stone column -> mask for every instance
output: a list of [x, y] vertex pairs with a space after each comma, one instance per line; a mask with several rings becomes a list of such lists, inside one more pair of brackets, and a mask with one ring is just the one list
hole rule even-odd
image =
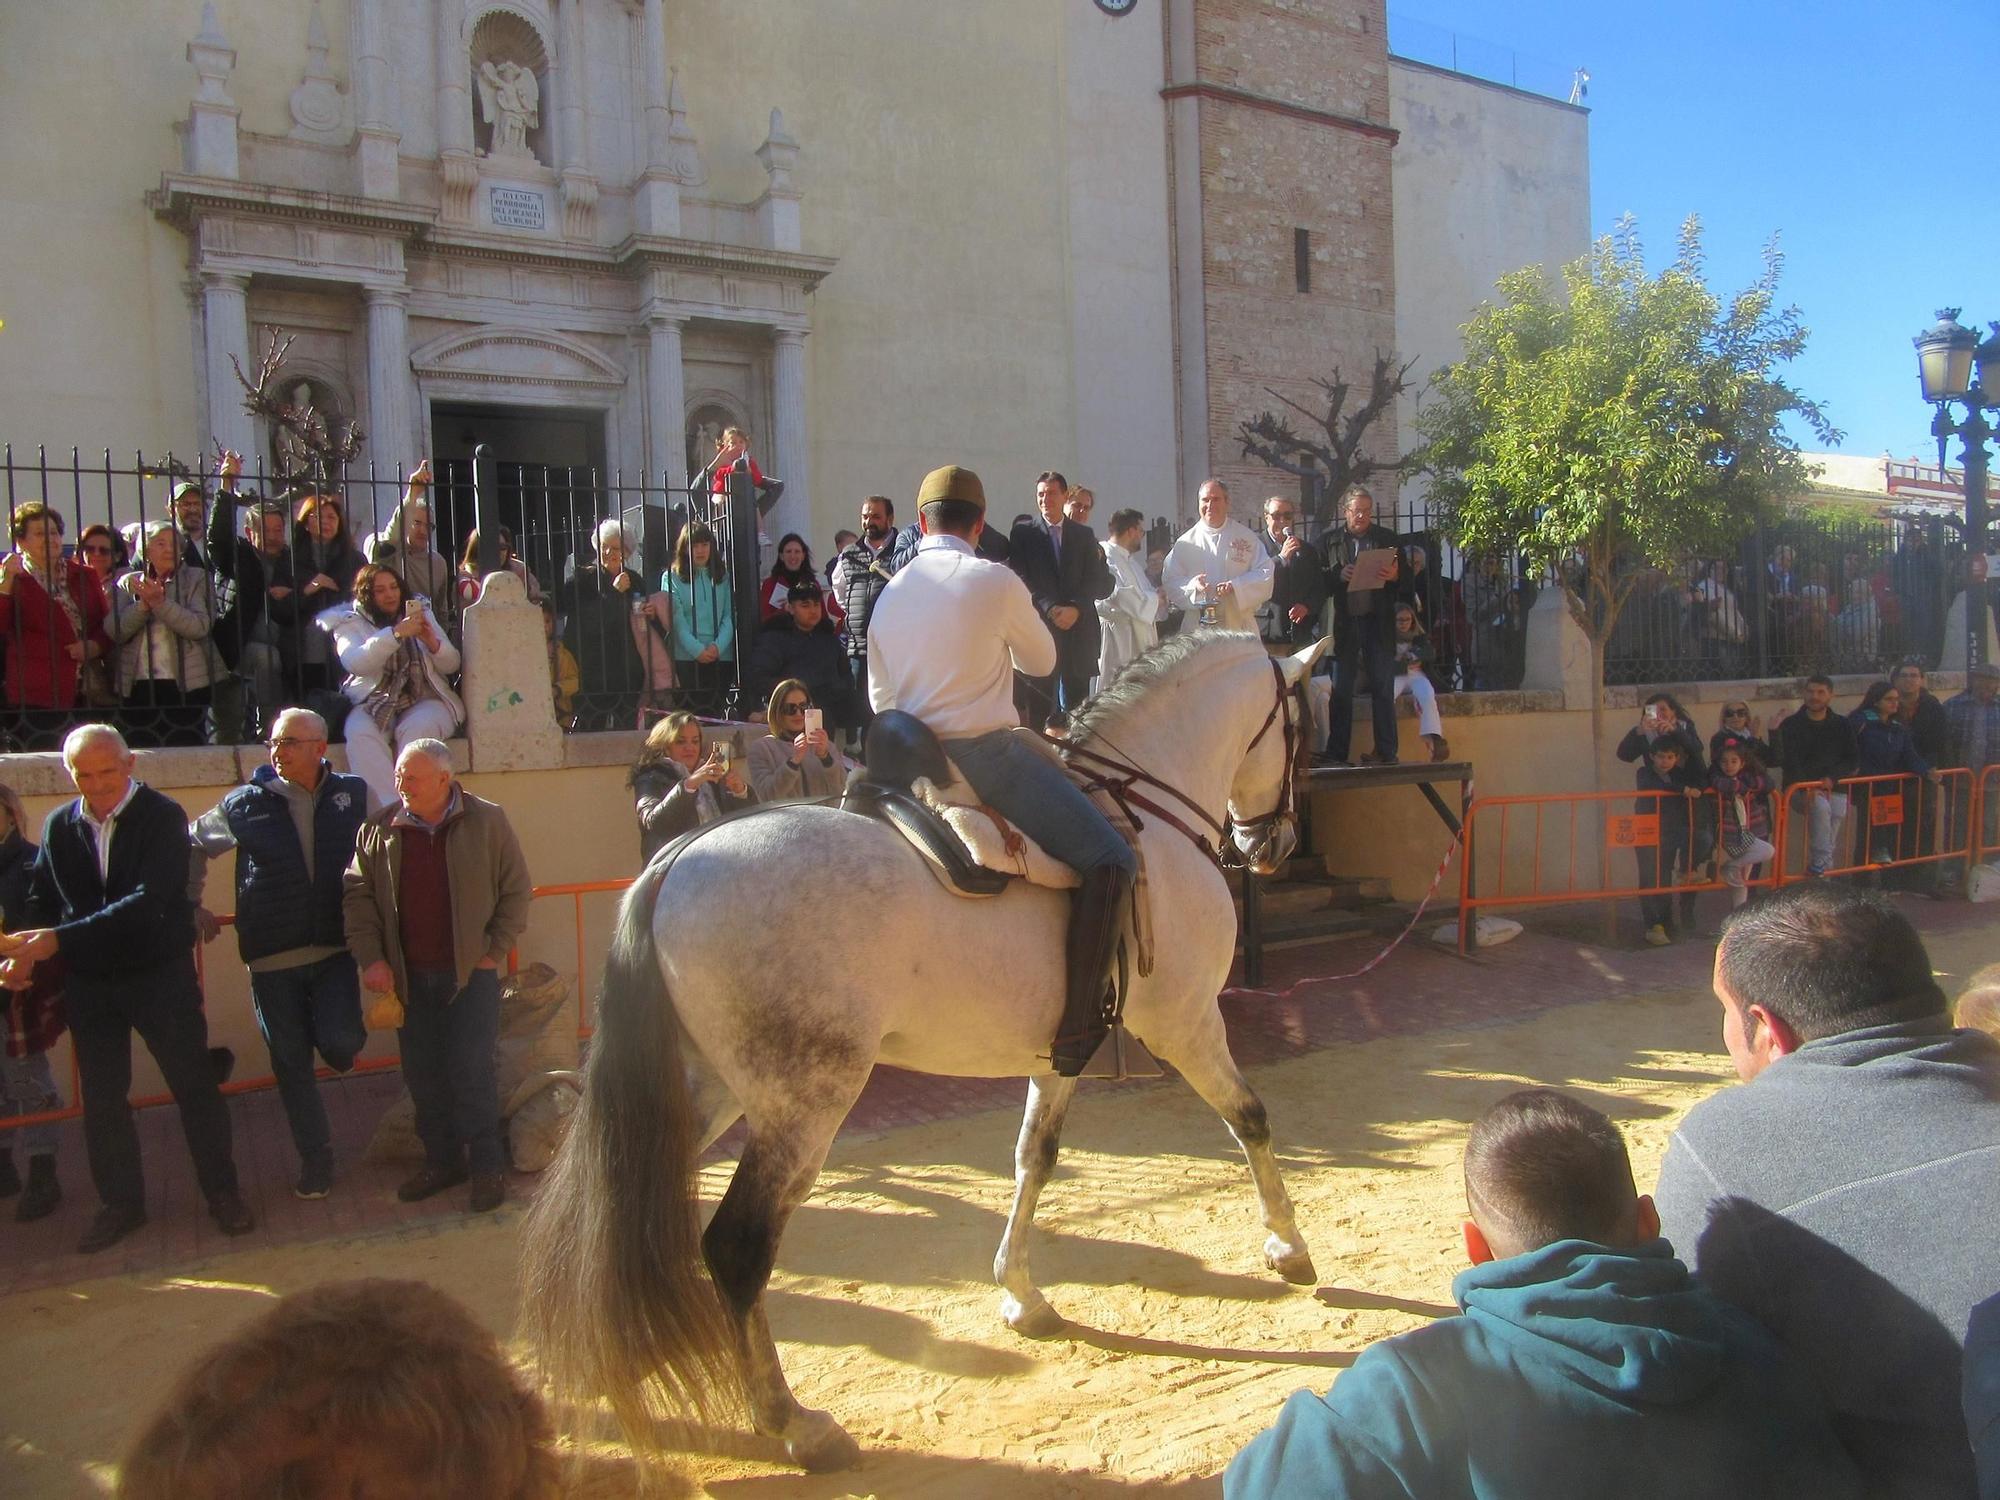
[[686, 319], [658, 313], [648, 320], [647, 384], [648, 438], [646, 488], [663, 483], [668, 490], [684, 490], [687, 485], [685, 442], [685, 403], [682, 337]]
[[647, 138], [645, 166], [634, 187], [633, 211], [635, 226], [640, 233], [663, 236], [680, 235], [680, 185], [670, 165], [672, 148], [669, 76], [664, 18], [664, 0], [645, 0], [642, 59], [645, 88]]
[[589, 240], [595, 237], [598, 183], [590, 172], [584, 95], [586, 84], [582, 0], [561, 0], [558, 79], [561, 150], [559, 185], [564, 211], [564, 234], [566, 238]]
[[803, 331], [781, 329], [775, 332], [773, 366], [773, 444], [770, 467], [774, 477], [784, 480], [785, 492], [765, 524], [765, 530], [774, 540], [789, 531], [810, 536], [805, 357]]
[[399, 466], [407, 473], [418, 461], [413, 385], [408, 349], [407, 290], [401, 287], [363, 287], [367, 309], [369, 398], [366, 457], [374, 463], [378, 475], [393, 474]]
[[251, 369], [247, 307], [247, 273], [203, 271], [200, 278], [201, 288], [204, 365], [208, 403], [208, 423], [205, 433], [245, 456], [247, 469], [254, 473], [257, 461], [254, 423], [243, 405], [243, 389], [236, 375], [237, 365], [248, 375]]
[[448, 222], [469, 223], [473, 218], [473, 194], [479, 177], [473, 154], [473, 126], [468, 54], [463, 33], [463, 9], [455, 2], [437, 4], [434, 44], [438, 134], [442, 183], [441, 213]]
[[399, 135], [394, 97], [394, 74], [387, 57], [388, 28], [381, 0], [356, 0], [355, 21], [357, 40], [354, 69], [357, 116], [356, 144], [361, 196], [393, 199], [399, 195]]

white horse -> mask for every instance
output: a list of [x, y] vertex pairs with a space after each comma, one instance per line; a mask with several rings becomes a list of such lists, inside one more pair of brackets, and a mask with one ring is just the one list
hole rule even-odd
[[[523, 1229], [525, 1327], [556, 1395], [579, 1406], [607, 1398], [630, 1442], [651, 1448], [652, 1415], [674, 1407], [706, 1420], [730, 1415], [746, 1397], [756, 1430], [782, 1438], [793, 1461], [812, 1470], [856, 1462], [860, 1450], [830, 1414], [801, 1407], [782, 1373], [761, 1300], [785, 1224], [812, 1187], [836, 1132], [879, 1061], [938, 1075], [1029, 1077], [1012, 1208], [995, 1264], [1005, 1321], [1025, 1336], [1051, 1336], [1063, 1323], [1030, 1277], [1028, 1239], [1037, 1200], [1052, 1171], [1075, 1081], [1048, 1072], [1047, 1050], [1064, 1002], [1065, 893], [1020, 884], [973, 908], [941, 888], [889, 826], [828, 806], [803, 803], [716, 824], [657, 857], [627, 894], [609, 957], [580, 1107]], [[1071, 738], [1087, 764], [1144, 770], [1132, 787], [1157, 942], [1151, 974], [1132, 969], [1124, 1023], [1219, 1112], [1246, 1154], [1265, 1225], [1264, 1263], [1290, 1282], [1317, 1280], [1276, 1164], [1263, 1106], [1232, 1061], [1217, 1001], [1236, 942], [1230, 889], [1205, 839], [1224, 830], [1252, 867], [1268, 874], [1292, 848], [1293, 693], [1328, 643], [1274, 661], [1251, 635], [1196, 632], [1145, 654], [1077, 715]], [[733, 1178], [704, 1233], [699, 1226], [697, 1156], [741, 1116], [749, 1133]], [[767, 956], [805, 953], [815, 961], [787, 966]]]

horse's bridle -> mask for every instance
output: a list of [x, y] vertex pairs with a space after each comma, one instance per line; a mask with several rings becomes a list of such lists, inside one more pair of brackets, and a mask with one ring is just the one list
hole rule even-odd
[[[1294, 818], [1296, 756], [1298, 745], [1298, 724], [1291, 705], [1291, 691], [1278, 661], [1273, 657], [1274, 702], [1243, 754], [1247, 757], [1277, 722], [1282, 724], [1284, 757], [1280, 791], [1273, 809], [1260, 817], [1240, 821], [1227, 815], [1221, 823], [1183, 792], [1124, 759], [1107, 756], [1081, 745], [1064, 745], [1060, 751], [1066, 760], [1086, 762], [1096, 768], [1087, 773], [1084, 791], [1104, 790], [1138, 828], [1144, 826], [1132, 809], [1139, 807], [1181, 833], [1224, 869], [1237, 869], [1256, 862], [1273, 845], [1280, 827]], [[1156, 789], [1188, 810], [1207, 832], [1198, 831], [1170, 809], [1138, 788]], [[1229, 829], [1262, 830], [1250, 856], [1237, 855]]]

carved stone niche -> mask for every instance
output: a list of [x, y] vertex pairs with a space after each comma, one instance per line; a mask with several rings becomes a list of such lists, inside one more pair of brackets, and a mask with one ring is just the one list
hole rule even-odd
[[473, 29], [470, 52], [475, 155], [498, 164], [551, 165], [549, 121], [553, 104], [548, 89], [550, 67], [547, 48], [536, 26], [512, 11], [496, 10], [483, 15]]

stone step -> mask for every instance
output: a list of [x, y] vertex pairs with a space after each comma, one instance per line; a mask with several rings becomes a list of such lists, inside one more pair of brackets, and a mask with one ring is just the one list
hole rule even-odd
[[[1357, 909], [1327, 908], [1275, 918], [1267, 914], [1263, 927], [1263, 943], [1266, 951], [1346, 936], [1363, 937], [1372, 936], [1391, 937], [1409, 921], [1409, 908], [1400, 904], [1381, 903]], [[1241, 948], [1239, 927], [1238, 953]]]
[[[1391, 899], [1390, 884], [1385, 877], [1321, 877], [1264, 881], [1260, 889], [1260, 909], [1267, 923], [1294, 914], [1332, 909], [1351, 911], [1382, 905]], [[1240, 881], [1232, 881], [1232, 899], [1240, 923], [1242, 908]]]

